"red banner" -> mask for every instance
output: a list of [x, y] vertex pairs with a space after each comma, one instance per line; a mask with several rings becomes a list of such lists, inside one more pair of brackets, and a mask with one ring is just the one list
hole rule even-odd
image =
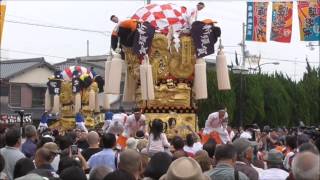
[[266, 42], [266, 32], [267, 16], [268, 2], [247, 2], [247, 27], [246, 40], [251, 41]]
[[280, 42], [288, 43], [291, 41], [292, 29], [292, 12], [293, 2], [273, 2], [272, 13], [272, 20], [271, 35], [270, 40]]

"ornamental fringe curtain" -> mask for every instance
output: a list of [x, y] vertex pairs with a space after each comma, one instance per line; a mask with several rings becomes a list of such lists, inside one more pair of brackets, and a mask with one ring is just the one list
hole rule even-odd
[[57, 93], [55, 96], [54, 94], [54, 100], [53, 104], [52, 113], [59, 113], [60, 105], [60, 97]]
[[149, 63], [148, 58], [145, 58], [145, 59], [142, 65], [140, 65], [140, 76], [141, 88], [141, 92], [142, 100], [152, 100], [155, 98], [154, 93], [154, 89], [152, 71], [152, 67]]
[[93, 111], [95, 110], [95, 103], [96, 105], [95, 100], [95, 94], [96, 94], [94, 90], [92, 88], [89, 92], [89, 109]]
[[123, 101], [126, 102], [133, 102], [135, 101], [135, 97], [136, 83], [134, 77], [130, 75], [128, 71], [127, 70], [126, 76], [124, 88]]
[[122, 63], [123, 61], [120, 54], [116, 53], [117, 54], [114, 54], [112, 59], [111, 62], [109, 61], [106, 62], [105, 77], [105, 81], [106, 89], [105, 89], [107, 94], [120, 94], [120, 86], [122, 71]]
[[216, 60], [216, 70], [217, 74], [218, 88], [220, 90], [229, 90], [231, 89], [229, 75], [226, 58], [222, 49], [220, 49], [217, 55]]
[[50, 96], [48, 88], [47, 89], [45, 95], [45, 111], [49, 111], [48, 112], [50, 111], [52, 107], [51, 106], [51, 96]]
[[193, 90], [194, 88], [195, 98], [196, 99], [207, 99], [208, 96], [207, 91], [207, 82], [206, 67], [206, 63], [204, 59], [201, 58], [196, 60], [195, 69], [194, 85]]
[[95, 107], [94, 112], [100, 112], [99, 102], [98, 97], [98, 93], [95, 93]]
[[80, 93], [76, 93], [75, 96], [75, 104], [74, 108], [75, 114], [79, 112], [81, 108], [81, 97]]
[[104, 93], [104, 101], [103, 105], [105, 110], [106, 110], [110, 109], [110, 105], [108, 95], [107, 93]]

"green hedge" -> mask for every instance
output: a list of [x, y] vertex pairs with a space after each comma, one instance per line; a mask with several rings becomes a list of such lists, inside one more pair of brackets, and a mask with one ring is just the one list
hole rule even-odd
[[254, 74], [242, 75], [242, 100], [240, 97], [241, 76], [239, 74], [229, 73], [231, 82], [231, 90], [227, 91], [218, 91], [217, 84], [216, 72], [210, 68], [207, 73], [208, 95], [208, 99], [199, 101], [198, 104], [199, 127], [203, 127], [208, 115], [212, 112], [216, 111], [218, 106], [222, 104], [228, 108], [229, 120], [232, 126], [239, 126], [240, 116], [240, 107], [242, 107], [242, 113], [243, 125], [255, 123], [261, 126], [270, 125], [273, 127], [285, 126], [287, 127], [296, 126], [301, 119], [306, 125], [320, 125], [320, 113], [319, 104], [320, 100], [319, 96], [320, 90], [320, 77], [319, 68], [311, 68], [307, 62], [307, 70], [304, 74], [302, 79], [298, 82], [293, 81], [293, 80], [281, 73], [276, 73], [272, 75], [264, 74]]

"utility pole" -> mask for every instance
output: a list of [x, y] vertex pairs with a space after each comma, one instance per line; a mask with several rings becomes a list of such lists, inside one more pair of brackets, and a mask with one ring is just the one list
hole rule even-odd
[[89, 40], [87, 40], [87, 56], [89, 56]]
[[241, 41], [240, 45], [242, 49], [242, 64], [240, 70], [240, 84], [239, 99], [237, 100], [241, 101], [239, 103], [239, 126], [243, 127], [243, 114], [244, 108], [243, 101], [243, 71], [245, 71], [245, 67], [246, 53], [246, 47], [245, 43], [246, 37], [245, 29], [246, 25], [244, 22], [242, 25], [242, 43]]
[[246, 47], [245, 42], [246, 38], [245, 27], [246, 29], [246, 25], [243, 21], [242, 28], [242, 43], [240, 45], [242, 49], [242, 58], [243, 56], [242, 66], [243, 70], [245, 68], [246, 52]]

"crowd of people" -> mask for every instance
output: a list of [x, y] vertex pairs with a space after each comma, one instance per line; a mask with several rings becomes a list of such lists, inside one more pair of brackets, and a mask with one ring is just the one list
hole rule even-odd
[[[0, 179], [13, 180], [39, 180], [50, 179], [73, 180], [168, 180], [280, 180], [320, 180], [319, 154], [320, 138], [318, 129], [314, 129], [313, 133], [302, 127], [295, 129], [278, 128], [272, 129], [267, 126], [261, 129], [256, 125], [250, 125], [237, 129], [233, 129], [228, 126], [228, 115], [225, 108], [209, 115], [204, 129], [196, 132], [189, 126], [184, 127], [190, 132], [184, 137], [177, 131], [173, 130], [173, 135], [165, 132], [164, 122], [159, 119], [154, 119], [147, 129], [144, 115], [138, 111], [129, 116], [125, 113], [114, 114], [110, 112], [106, 113], [106, 122], [102, 128], [88, 129], [77, 128], [61, 132], [57, 129], [44, 128], [38, 129], [33, 125], [25, 125], [24, 130], [25, 139], [21, 137], [21, 130], [14, 126], [3, 129], [0, 138]], [[175, 121], [170, 118], [171, 126]]]

